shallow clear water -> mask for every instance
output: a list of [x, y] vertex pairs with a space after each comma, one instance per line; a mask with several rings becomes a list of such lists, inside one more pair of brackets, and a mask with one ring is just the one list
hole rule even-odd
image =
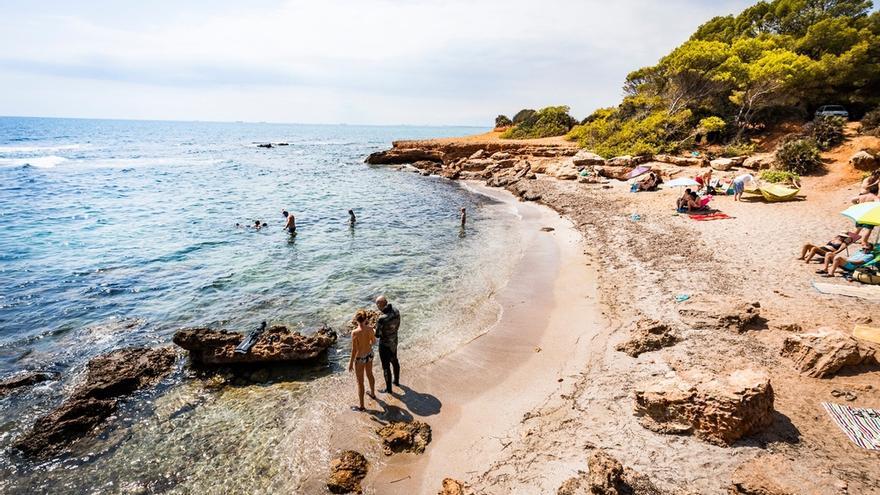
[[[403, 313], [402, 344], [410, 367], [447, 351], [494, 321], [498, 311], [489, 296], [504, 284], [518, 254], [516, 219], [505, 207], [444, 180], [362, 164], [367, 153], [390, 146], [391, 139], [436, 137], [480, 132], [472, 128], [376, 127], [0, 118], [0, 376], [25, 368], [61, 371], [63, 379], [0, 399], [0, 490], [10, 492], [266, 492], [295, 489], [317, 464], [326, 460], [329, 428], [320, 418], [349, 402], [352, 385], [339, 364], [347, 359], [347, 341], [330, 351], [329, 362], [282, 383], [216, 390], [188, 377], [183, 365], [158, 388], [131, 400], [98, 439], [77, 445], [70, 456], [38, 465], [19, 458], [7, 449], [16, 436], [63, 398], [90, 357], [121, 346], [169, 344], [174, 331], [184, 326], [204, 325], [244, 331], [264, 320], [308, 330], [325, 322], [338, 329], [379, 293], [386, 293]], [[282, 208], [297, 215], [298, 234], [294, 239], [282, 230]], [[466, 231], [458, 227], [458, 208], [468, 207], [470, 223]], [[269, 223], [260, 231], [235, 227], [258, 219]], [[290, 146], [261, 149], [256, 142], [288, 142]], [[359, 216], [354, 229], [347, 224], [349, 207]]]

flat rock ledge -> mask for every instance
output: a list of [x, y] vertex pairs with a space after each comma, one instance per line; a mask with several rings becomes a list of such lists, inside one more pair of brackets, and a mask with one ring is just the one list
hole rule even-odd
[[131, 348], [121, 349], [92, 359], [87, 365], [86, 377], [75, 389], [69, 398], [53, 411], [37, 420], [32, 429], [16, 440], [13, 446], [27, 456], [46, 457], [60, 452], [71, 442], [89, 434], [106, 419], [116, 411], [120, 399], [136, 391], [154, 385], [172, 369], [177, 357], [175, 350], [169, 347], [156, 348]]
[[847, 334], [828, 328], [820, 328], [814, 332], [790, 335], [786, 337], [781, 350], [781, 355], [791, 360], [795, 370], [804, 375], [816, 378], [824, 378], [832, 376], [844, 368], [866, 364], [878, 364], [878, 351], [877, 346], [862, 342]]
[[769, 454], [759, 456], [742, 464], [734, 471], [728, 491], [729, 495], [798, 495], [802, 494], [821, 495], [845, 495], [849, 493], [847, 483], [839, 479], [829, 472], [809, 466], [801, 460], [797, 461], [786, 457], [780, 454]]
[[760, 302], [743, 302], [726, 299], [710, 299], [693, 302], [686, 307], [679, 310], [679, 314], [683, 323], [694, 329], [707, 330], [725, 330], [743, 333], [762, 321], [760, 314]]
[[431, 427], [426, 423], [418, 421], [411, 422], [392, 422], [376, 431], [382, 441], [383, 449], [385, 455], [391, 455], [395, 453], [408, 452], [418, 454], [424, 453], [426, 446], [431, 442]]
[[312, 360], [324, 354], [337, 340], [336, 332], [325, 326], [309, 336], [291, 330], [284, 326], [272, 326], [265, 331], [247, 354], [237, 354], [233, 351], [245, 337], [242, 333], [204, 328], [186, 329], [178, 331], [173, 338], [175, 344], [188, 351], [193, 362], [202, 365], [228, 365], [270, 363], [287, 363]]
[[672, 346], [678, 342], [678, 338], [670, 325], [653, 320], [643, 318], [637, 321], [630, 332], [630, 339], [616, 346], [616, 350], [623, 352], [632, 357], [637, 357], [641, 354], [646, 352], [658, 350], [662, 348]]
[[666, 494], [659, 489], [645, 476], [629, 468], [625, 468], [618, 460], [602, 450], [597, 450], [591, 454], [588, 460], [588, 474], [580, 471], [578, 475], [565, 481], [557, 491], [557, 495], [662, 495]]
[[671, 434], [691, 434], [703, 440], [717, 445], [728, 446], [743, 437], [762, 430], [773, 422], [774, 396], [768, 375], [763, 372], [747, 369], [736, 371], [728, 375], [715, 376], [697, 372], [663, 379], [641, 386], [635, 392], [635, 414], [644, 427], [656, 432]]
[[329, 491], [335, 494], [358, 493], [362, 493], [361, 483], [368, 471], [368, 463], [364, 456], [358, 452], [349, 450], [344, 451], [330, 462], [330, 475], [326, 484]]

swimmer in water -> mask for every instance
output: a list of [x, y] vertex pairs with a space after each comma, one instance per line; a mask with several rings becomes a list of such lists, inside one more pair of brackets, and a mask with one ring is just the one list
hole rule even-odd
[[296, 234], [296, 226], [295, 219], [294, 215], [283, 209], [282, 214], [286, 220], [284, 227], [290, 234]]

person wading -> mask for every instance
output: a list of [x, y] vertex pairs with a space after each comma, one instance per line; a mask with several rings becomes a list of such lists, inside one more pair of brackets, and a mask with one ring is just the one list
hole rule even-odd
[[[376, 300], [376, 305], [382, 314], [377, 321], [375, 335], [379, 342], [379, 355], [387, 388], [382, 393], [392, 393], [392, 384], [400, 386], [399, 380], [400, 368], [397, 355], [398, 333], [400, 322], [400, 314], [387, 300], [384, 296], [379, 296]], [[393, 381], [392, 378], [392, 368], [393, 370]]]

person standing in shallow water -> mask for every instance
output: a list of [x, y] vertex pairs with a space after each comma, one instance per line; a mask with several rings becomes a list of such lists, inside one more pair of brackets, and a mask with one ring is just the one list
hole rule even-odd
[[460, 210], [460, 223], [462, 228], [464, 228], [466, 224], [467, 216], [466, 210], [463, 206]]
[[351, 355], [348, 370], [356, 373], [359, 402], [359, 407], [353, 409], [360, 411], [365, 411], [364, 400], [364, 377], [365, 373], [370, 386], [370, 397], [375, 399], [375, 381], [372, 368], [374, 356], [372, 347], [376, 340], [374, 330], [367, 325], [367, 312], [362, 309], [357, 311], [353, 321], [356, 325], [356, 329], [351, 333], [352, 344]]
[[350, 209], [349, 208], [348, 213], [350, 217], [349, 222], [350, 226], [354, 226], [356, 222], [356, 217], [352, 209]]
[[376, 300], [376, 305], [382, 313], [376, 324], [376, 336], [379, 342], [379, 354], [386, 386], [382, 393], [392, 393], [392, 384], [400, 386], [399, 380], [400, 368], [397, 355], [398, 337], [398, 332], [400, 324], [400, 314], [387, 300], [385, 296], [379, 296]]
[[291, 234], [296, 234], [296, 227], [294, 215], [283, 209], [282, 214], [286, 219], [284, 227], [285, 231], [286, 230]]

